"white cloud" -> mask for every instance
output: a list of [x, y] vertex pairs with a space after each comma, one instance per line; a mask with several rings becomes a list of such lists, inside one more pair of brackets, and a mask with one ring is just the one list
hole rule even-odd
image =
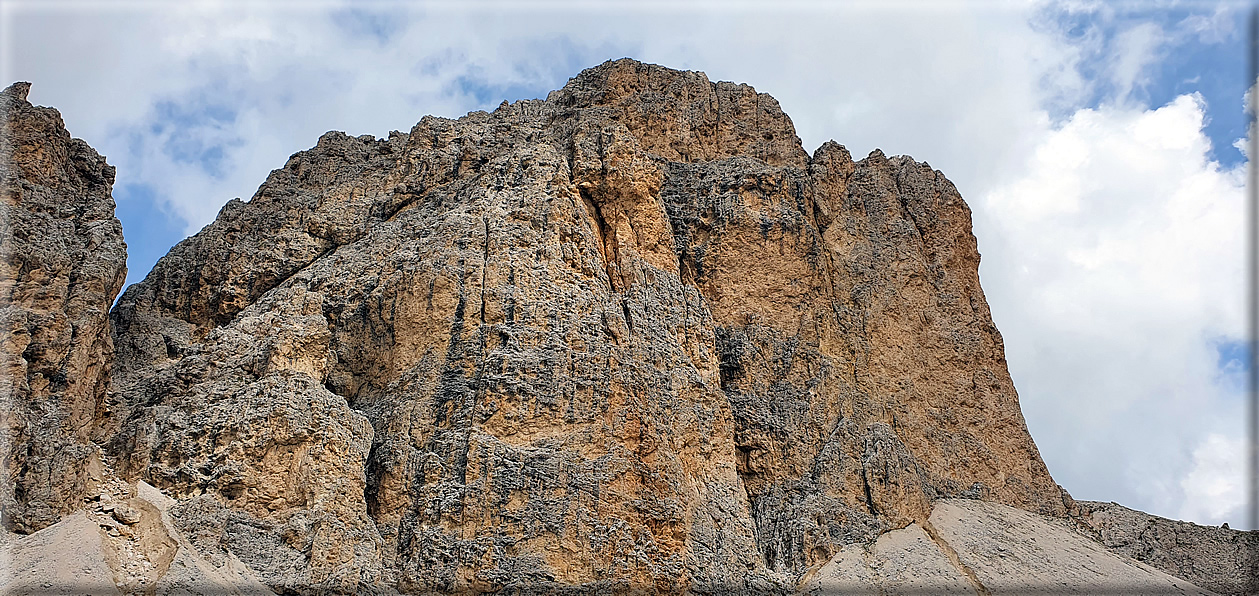
[[1236, 527], [1244, 519], [1246, 500], [1244, 486], [1247, 442], [1239, 438], [1210, 434], [1194, 450], [1191, 470], [1180, 482], [1187, 497], [1179, 517], [1213, 525], [1227, 522]]
[[1247, 7], [1241, 3], [1222, 3], [1217, 5], [1209, 16], [1205, 14], [1194, 14], [1187, 16], [1175, 25], [1180, 35], [1194, 35], [1199, 43], [1221, 43], [1237, 32], [1235, 15], [1237, 11]]
[[1188, 449], [1216, 436], [1240, 441], [1243, 398], [1238, 386], [1221, 381], [1219, 345], [1241, 340], [1244, 332], [1243, 269], [1245, 194], [1244, 168], [1224, 169], [1206, 158], [1211, 145], [1202, 132], [1205, 104], [1197, 95], [1184, 95], [1154, 110], [1115, 106], [1079, 110], [1069, 120], [1040, 134], [1041, 143], [1016, 180], [979, 197], [988, 226], [983, 280], [1006, 344], [1008, 359], [1030, 426], [1055, 477], [1079, 498], [1114, 500], [1163, 515], [1227, 511], [1234, 506], [1230, 496], [1188, 487], [1241, 484], [1241, 477], [1220, 478], [1204, 485], [1202, 475], [1226, 469], [1206, 467], [1201, 455]]
[[1160, 59], [1159, 54], [1167, 39], [1162, 27], [1155, 23], [1143, 22], [1118, 33], [1113, 48], [1112, 60], [1109, 66], [1111, 82], [1114, 86], [1116, 98], [1119, 103], [1126, 103], [1134, 90], [1149, 84], [1148, 69]]

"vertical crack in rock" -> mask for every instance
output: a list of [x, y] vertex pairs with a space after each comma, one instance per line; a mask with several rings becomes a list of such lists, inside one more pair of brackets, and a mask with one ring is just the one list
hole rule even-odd
[[579, 193], [588, 214], [594, 224], [592, 228], [595, 234], [598, 250], [603, 262], [604, 268], [610, 288], [615, 292], [617, 287], [614, 281], [613, 268], [614, 257], [609, 255], [609, 243], [616, 243], [604, 217], [600, 206], [592, 197], [588, 189], [579, 185]]
[[876, 503], [871, 490], [869, 479], [868, 472], [864, 465], [863, 465], [860, 472], [865, 503], [871, 515], [877, 516], [878, 512], [876, 507]]
[[[467, 398], [471, 390], [463, 364], [466, 359], [466, 341], [463, 337], [465, 329], [466, 291], [463, 281], [464, 276], [460, 274], [458, 278], [458, 301], [455, 307], [450, 333], [449, 346], [434, 404], [436, 410], [434, 420], [436, 424], [428, 451], [451, 456], [450, 464], [447, 468], [447, 477], [461, 484], [466, 484], [468, 447], [466, 430], [470, 422], [470, 413], [467, 408]], [[450, 436], [454, 438], [454, 446], [445, 445]]]
[[[480, 297], [480, 322], [482, 326], [486, 325], [486, 294], [488, 273], [490, 261], [490, 225], [488, 216], [482, 216], [484, 237], [483, 260], [481, 272]], [[482, 334], [486, 333], [483, 329]]]
[[621, 303], [623, 314], [629, 333], [632, 335], [634, 331], [634, 324], [627, 296], [621, 296]]

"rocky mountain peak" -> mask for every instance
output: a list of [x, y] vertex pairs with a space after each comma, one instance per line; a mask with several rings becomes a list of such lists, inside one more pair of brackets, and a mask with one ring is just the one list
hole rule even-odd
[[579, 73], [563, 88], [548, 95], [546, 102], [559, 109], [591, 111], [597, 120], [622, 124], [643, 150], [670, 161], [685, 162], [702, 162], [742, 155], [758, 159], [772, 166], [787, 165], [804, 166], [808, 159], [790, 119], [771, 95], [756, 92], [751, 86], [726, 82], [710, 82], [702, 72], [679, 71], [652, 64], [645, 64], [626, 58], [607, 62]]
[[[825, 561], [843, 544], [927, 517], [936, 498], [967, 495], [1057, 515], [1064, 500], [1028, 437], [979, 283], [969, 210], [943, 175], [907, 158], [851, 160], [840, 145], [827, 145], [810, 159], [775, 100], [744, 85], [709, 82], [704, 75], [619, 59], [583, 72], [543, 101], [524, 101], [453, 120], [426, 117], [409, 132], [379, 139], [330, 133], [271, 175], [249, 202], [228, 204], [216, 222], [172, 250], [114, 309], [118, 380], [129, 418], [112, 445], [124, 474], [259, 521], [321, 516], [339, 520], [298, 534], [343, 554], [306, 554], [315, 584], [395, 570], [426, 589], [472, 585], [501, 567], [566, 582], [624, 581], [678, 587], [798, 574]], [[501, 542], [527, 543], [484, 559]], [[232, 440], [206, 436], [206, 428], [222, 428]], [[275, 559], [270, 546], [254, 556]]]
[[[622, 58], [583, 71], [544, 100], [519, 101], [457, 119], [429, 117], [384, 139], [330, 132], [269, 175], [249, 201], [228, 201], [214, 222], [173, 248], [142, 281], [128, 288], [102, 324], [119, 275], [97, 284], [94, 351], [90, 409], [58, 396], [54, 407], [81, 412], [82, 444], [100, 450], [99, 476], [135, 488], [130, 507], [156, 515], [151, 532], [169, 537], [164, 566], [215, 570], [212, 585], [295, 593], [385, 591], [440, 593], [568, 589], [717, 593], [833, 589], [838, 578], [878, 587], [893, 581], [850, 570], [878, 567], [890, 548], [948, 576], [945, 585], [984, 592], [992, 579], [961, 545], [1014, 540], [997, 519], [1057, 535], [1081, 509], [1052, 480], [1026, 428], [977, 274], [979, 260], [968, 207], [943, 174], [910, 158], [873, 154], [856, 162], [842, 145], [829, 141], [809, 156], [775, 99], [744, 86]], [[1073, 552], [1034, 568], [1044, 574], [1114, 556], [1078, 537], [1027, 545]], [[1170, 581], [1105, 559], [1122, 581]], [[93, 492], [76, 484], [57, 501], [66, 512]], [[11, 335], [4, 345], [13, 367], [28, 351]], [[46, 282], [22, 269], [5, 278], [34, 287]], [[120, 240], [96, 249], [115, 261], [126, 256]], [[46, 515], [12, 528], [30, 531], [57, 521]], [[66, 444], [71, 431], [48, 428], [49, 445]], [[20, 465], [55, 465], [33, 450]], [[33, 175], [15, 168], [5, 181]]]

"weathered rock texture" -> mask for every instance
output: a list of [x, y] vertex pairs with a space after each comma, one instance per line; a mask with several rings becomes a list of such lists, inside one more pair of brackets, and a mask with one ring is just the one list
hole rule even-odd
[[426, 117], [409, 132], [380, 139], [329, 133], [272, 174], [249, 202], [231, 201], [214, 223], [173, 249], [142, 282], [128, 289], [112, 313], [118, 355], [114, 372], [125, 420], [108, 447], [125, 477], [146, 480], [179, 500], [170, 515], [204, 551], [232, 552], [276, 589], [454, 591], [583, 584], [593, 588], [708, 591], [785, 589], [848, 545], [928, 518], [935, 499], [965, 495], [1059, 516], [1067, 507], [1027, 432], [977, 275], [978, 256], [967, 207], [949, 181], [925, 164], [875, 153], [855, 163], [843, 147], [829, 142], [809, 156], [775, 100], [744, 85], [710, 82], [704, 75], [620, 60], [585, 71], [544, 100], [521, 101], [454, 120]]
[[0, 93], [0, 263], [0, 457], [0, 502], [4, 528], [28, 533], [45, 527], [80, 507], [99, 476], [99, 448], [92, 442], [102, 422], [110, 416], [106, 395], [112, 348], [108, 312], [125, 278], [126, 252], [111, 193], [115, 169], [82, 140], [71, 138], [56, 110], [33, 106], [25, 100], [30, 83], [16, 83]]
[[1076, 501], [1078, 508], [1071, 515], [1092, 532], [1099, 541], [1112, 551], [1137, 560], [1175, 576], [1184, 578], [1203, 588], [1224, 594], [1259, 594], [1259, 532], [1202, 526], [1187, 522], [1170, 520], [1129, 509], [1115, 503]]

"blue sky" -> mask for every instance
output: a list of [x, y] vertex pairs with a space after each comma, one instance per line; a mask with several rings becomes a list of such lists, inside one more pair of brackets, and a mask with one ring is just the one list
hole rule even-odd
[[[1246, 89], [1246, 13], [1242, 4], [1187, 3], [1126, 12], [1118, 11], [1113, 13], [1046, 9], [1047, 19], [1067, 38], [1089, 48], [1087, 59], [1080, 66], [1082, 74], [1098, 83], [1080, 105], [1095, 107], [1105, 102], [1129, 100], [1148, 106], [1162, 106], [1182, 94], [1199, 93], [1211, 108], [1206, 133], [1213, 143], [1211, 156], [1227, 167], [1242, 162], [1245, 158], [1231, 143], [1245, 136], [1245, 116], [1238, 98]], [[1108, 59], [1120, 54], [1123, 43], [1153, 43], [1146, 31], [1155, 31], [1167, 41], [1150, 55], [1151, 63], [1136, 76], [1131, 89], [1124, 88], [1125, 81], [1107, 75]], [[1232, 6], [1239, 9], [1221, 13], [1219, 6]]]
[[155, 263], [175, 245], [186, 237], [187, 222], [155, 197], [151, 188], [140, 183], [114, 187], [117, 216], [124, 226], [124, 236], [128, 244], [128, 266], [127, 285], [142, 280]]
[[927, 161], [951, 178], [971, 206], [983, 260], [981, 274], [1030, 429], [1056, 479], [1079, 498], [1112, 500], [1164, 516], [1243, 526], [1242, 477], [1243, 245], [1244, 155], [1233, 143], [1245, 136], [1246, 4], [1205, 2], [829, 3], [824, 2], [635, 4], [627, 3], [281, 3], [93, 4], [49, 1], [0, 4], [6, 50], [0, 65], [6, 79], [32, 81], [31, 101], [60, 108], [72, 134], [83, 137], [119, 168], [115, 196], [129, 247], [129, 284], [140, 279], [169, 247], [209, 222], [229, 198], [250, 196], [268, 173], [328, 130], [382, 136], [409, 128], [426, 114], [454, 117], [516, 99], [543, 97], [583, 68], [620, 56], [706, 72], [711, 79], [747, 82], [779, 99], [809, 151], [834, 138], [860, 157], [877, 148]]

